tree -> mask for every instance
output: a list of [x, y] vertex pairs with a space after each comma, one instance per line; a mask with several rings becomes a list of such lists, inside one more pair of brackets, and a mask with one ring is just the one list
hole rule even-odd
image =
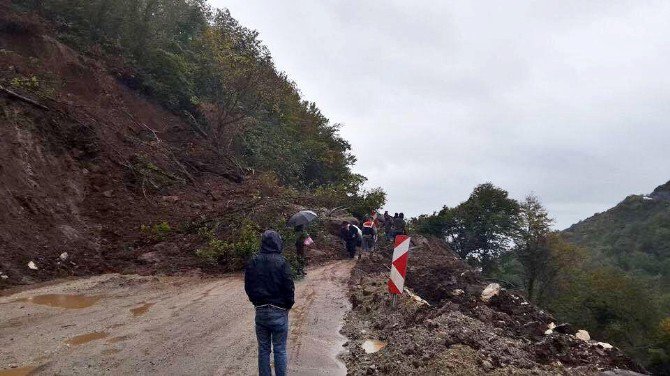
[[529, 195], [520, 204], [518, 233], [515, 236], [514, 252], [523, 269], [523, 281], [527, 294], [529, 300], [535, 301], [537, 290], [537, 283], [547, 283], [547, 278], [550, 277], [549, 269], [552, 268], [550, 261], [552, 254], [548, 238], [552, 221], [549, 217], [547, 212], [536, 196]]
[[495, 264], [497, 257], [509, 249], [509, 245], [518, 225], [519, 206], [516, 201], [508, 197], [508, 192], [489, 183], [485, 183], [476, 187], [468, 200], [452, 209], [444, 208], [439, 214], [444, 217], [445, 223], [444, 235], [454, 251], [463, 258], [478, 261], [485, 273], [489, 273]]

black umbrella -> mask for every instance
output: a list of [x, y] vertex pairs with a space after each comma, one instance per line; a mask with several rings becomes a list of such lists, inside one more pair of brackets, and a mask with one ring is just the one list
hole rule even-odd
[[294, 215], [288, 220], [287, 225], [291, 227], [295, 227], [301, 225], [305, 225], [313, 221], [317, 218], [317, 214], [315, 212], [308, 210], [304, 210], [299, 212]]

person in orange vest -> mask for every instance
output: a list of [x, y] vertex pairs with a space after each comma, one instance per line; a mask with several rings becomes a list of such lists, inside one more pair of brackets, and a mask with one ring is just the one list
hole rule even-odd
[[368, 217], [364, 223], [362, 229], [363, 237], [362, 248], [364, 252], [372, 252], [375, 246], [377, 234], [377, 228], [374, 221], [372, 217]]

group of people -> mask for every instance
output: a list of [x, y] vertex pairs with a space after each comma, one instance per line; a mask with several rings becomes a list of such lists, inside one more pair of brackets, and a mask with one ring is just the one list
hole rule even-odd
[[[286, 349], [289, 325], [288, 313], [294, 304], [294, 284], [290, 267], [283, 255], [283, 242], [279, 233], [273, 230], [267, 230], [262, 235], [260, 252], [249, 261], [245, 269], [245, 290], [256, 311], [255, 328], [258, 344], [258, 365], [259, 375], [271, 376], [270, 354], [274, 352], [274, 369], [277, 376], [285, 376], [287, 368], [287, 356]], [[387, 239], [391, 240], [397, 235], [406, 233], [404, 213], [396, 213], [392, 218], [387, 211], [380, 217], [376, 212], [364, 219], [361, 230], [354, 222], [342, 222], [340, 236], [344, 241], [350, 258], [354, 258], [358, 247], [362, 247], [363, 252], [372, 252], [376, 245], [378, 233], [382, 229]], [[304, 275], [307, 261], [304, 248], [314, 243], [303, 225], [295, 227], [296, 249], [298, 260], [297, 273]]]
[[356, 222], [343, 221], [340, 230], [340, 238], [344, 241], [348, 255], [353, 259], [356, 255], [358, 247], [361, 247], [363, 253], [374, 251], [380, 229], [382, 229], [387, 240], [392, 240], [397, 235], [406, 234], [406, 224], [403, 213], [395, 213], [393, 217], [386, 211], [382, 216], [378, 216], [375, 212], [374, 214], [365, 218], [361, 228], [358, 227]]

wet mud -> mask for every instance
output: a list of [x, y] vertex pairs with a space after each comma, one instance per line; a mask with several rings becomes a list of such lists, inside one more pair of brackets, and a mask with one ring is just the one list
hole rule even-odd
[[[0, 370], [31, 365], [41, 365], [26, 371], [41, 375], [146, 374], [160, 375], [171, 374], [244, 375], [254, 374], [257, 369], [257, 345], [254, 330], [254, 310], [244, 291], [244, 282], [240, 275], [221, 278], [181, 277], [164, 278], [109, 274], [55, 284], [0, 297], [0, 316], [7, 325], [0, 324], [3, 339], [7, 338], [0, 347]], [[344, 364], [338, 358], [347, 339], [339, 332], [343, 324], [343, 317], [350, 307], [347, 296], [347, 284], [354, 262], [338, 261], [308, 269], [308, 277], [296, 283], [296, 305], [289, 315], [291, 329], [288, 346], [290, 375], [312, 375], [317, 374], [346, 375]], [[1, 372], [23, 372], [20, 367]], [[0, 372], [0, 376], [20, 374]]]
[[103, 297], [97, 296], [73, 295], [66, 294], [47, 294], [43, 295], [40, 295], [19, 299], [20, 302], [25, 302], [53, 307], [69, 309], [83, 309], [92, 306], [98, 302]]

